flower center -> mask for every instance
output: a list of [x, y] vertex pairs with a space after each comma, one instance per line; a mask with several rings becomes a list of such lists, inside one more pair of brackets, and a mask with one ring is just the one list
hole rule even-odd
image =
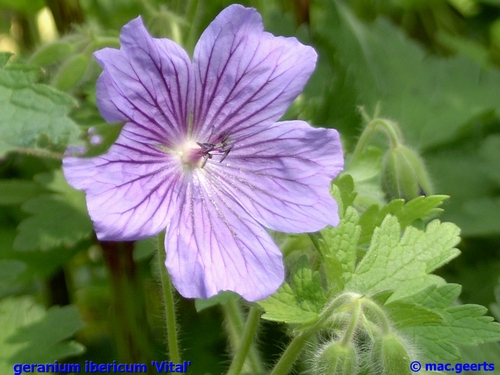
[[190, 141], [185, 144], [179, 153], [183, 164], [191, 169], [193, 169], [197, 167], [204, 168], [209, 159], [212, 159], [214, 155], [220, 155], [219, 163], [221, 162], [226, 158], [233, 147], [233, 145], [228, 143], [228, 134], [222, 134], [212, 142], [207, 142], [203, 143]]

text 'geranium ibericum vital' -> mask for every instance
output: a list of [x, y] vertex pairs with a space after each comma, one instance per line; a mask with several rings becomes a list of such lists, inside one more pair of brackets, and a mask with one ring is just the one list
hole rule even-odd
[[276, 37], [264, 31], [261, 18], [255, 9], [232, 5], [222, 11], [203, 33], [195, 48], [192, 61], [181, 47], [171, 40], [151, 38], [140, 17], [122, 27], [120, 50], [105, 48], [94, 55], [104, 70], [97, 82], [97, 103], [102, 116], [109, 122], [125, 121], [120, 137], [105, 155], [91, 158], [65, 157], [63, 165], [65, 176], [71, 185], [86, 192], [87, 205], [99, 240], [134, 240], [146, 238], [165, 230], [166, 266], [178, 291], [185, 297], [207, 298], [225, 290], [235, 291], [249, 301], [263, 299], [276, 291], [285, 278], [282, 255], [265, 228], [292, 233], [317, 231], [328, 225], [338, 225], [338, 206], [329, 193], [330, 182], [343, 168], [343, 157], [338, 133], [334, 130], [313, 128], [303, 121], [277, 121], [301, 91], [315, 68], [317, 56], [314, 50], [292, 38]]

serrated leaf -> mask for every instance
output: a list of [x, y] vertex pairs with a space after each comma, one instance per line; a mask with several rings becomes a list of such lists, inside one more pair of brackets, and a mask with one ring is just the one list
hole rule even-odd
[[442, 322], [442, 317], [436, 312], [414, 303], [409, 303], [398, 300], [393, 302], [389, 303], [384, 306], [395, 328], [401, 329], [402, 328], [422, 325], [427, 323]]
[[460, 360], [461, 358], [457, 345], [476, 345], [482, 343], [500, 341], [500, 324], [496, 322], [490, 316], [483, 316], [487, 310], [483, 306], [475, 305], [460, 305], [450, 307], [440, 312], [445, 322], [441, 324], [437, 323], [428, 323], [420, 326], [404, 328], [403, 332], [416, 338], [419, 343], [421, 348], [425, 350], [425, 355], [431, 360], [436, 362]]
[[5, 153], [20, 148], [37, 148], [37, 142], [41, 139], [53, 146], [62, 147], [75, 140], [80, 132], [78, 127], [68, 116], [68, 112], [75, 104], [74, 100], [69, 96], [46, 85], [34, 83], [38, 75], [38, 70], [25, 66], [8, 66], [0, 69], [0, 111], [1, 115], [0, 120], [0, 156]]
[[0, 205], [14, 205], [21, 204], [31, 199], [36, 197], [44, 191], [40, 186], [31, 181], [26, 180], [14, 179], [8, 180], [0, 180]]
[[420, 196], [406, 203], [403, 199], [397, 199], [390, 202], [381, 208], [377, 205], [370, 206], [361, 216], [359, 222], [362, 228], [359, 244], [364, 244], [369, 242], [375, 228], [380, 225], [387, 214], [395, 214], [402, 229], [405, 228], [416, 220], [423, 219], [442, 212], [443, 210], [439, 207], [448, 196], [442, 195], [435, 195], [427, 197]]
[[33, 215], [21, 222], [18, 228], [19, 232], [14, 242], [14, 248], [21, 250], [46, 250], [61, 246], [71, 246], [90, 235], [92, 228], [92, 223], [87, 213], [85, 199], [83, 192], [72, 189], [65, 180], [60, 170], [51, 174], [39, 174], [35, 179], [44, 185], [47, 189], [59, 192], [59, 194], [44, 194], [25, 203], [21, 208], [26, 212]]
[[432, 285], [407, 298], [400, 300], [413, 303], [417, 305], [420, 305], [430, 309], [442, 309], [447, 307], [457, 299], [461, 291], [461, 286], [457, 284], [447, 284], [443, 285]]
[[444, 284], [441, 278], [427, 274], [455, 257], [460, 253], [454, 247], [459, 241], [459, 228], [450, 223], [441, 223], [437, 220], [431, 221], [424, 232], [413, 227], [407, 227], [402, 237], [400, 225], [395, 217], [388, 215], [384, 220], [379, 228], [375, 229], [369, 249], [358, 265], [353, 276], [346, 285], [346, 289], [369, 294], [392, 289], [396, 290], [390, 300], [392, 301], [413, 294], [433, 284]]
[[264, 308], [265, 312], [262, 317], [265, 319], [292, 324], [303, 324], [312, 322], [316, 320], [326, 301], [323, 290], [319, 273], [311, 270], [307, 258], [303, 255], [298, 261], [292, 271], [291, 280], [291, 284], [285, 283], [281, 286], [275, 294], [262, 301], [258, 301], [259, 305]]
[[306, 256], [299, 258], [292, 272], [291, 281], [300, 306], [303, 310], [310, 311], [317, 313], [322, 309], [326, 301], [319, 272], [313, 271], [310, 267]]
[[18, 282], [31, 282], [36, 278], [45, 279], [49, 277], [74, 255], [77, 252], [84, 249], [77, 246], [71, 249], [63, 248], [57, 248], [46, 251], [37, 250], [28, 252], [18, 251], [13, 249], [13, 244], [16, 234], [15, 229], [9, 230], [6, 228], [0, 228], [0, 259], [7, 260], [19, 261], [25, 264], [26, 268], [19, 276]]
[[317, 319], [318, 315], [313, 312], [304, 310], [300, 307], [295, 294], [289, 284], [285, 283], [278, 290], [275, 294], [262, 301], [256, 302], [266, 311], [262, 316], [263, 319], [290, 324], [299, 324], [312, 322]]
[[[324, 255], [326, 258], [331, 257], [335, 259], [341, 264], [342, 270], [342, 276], [344, 283], [348, 281], [354, 273], [356, 258], [357, 245], [362, 228], [358, 225], [359, 217], [355, 209], [350, 205], [346, 210], [343, 218], [337, 227], [326, 227], [321, 233], [327, 249]], [[328, 269], [327, 264], [325, 264], [327, 275], [332, 272], [336, 272], [335, 269]]]
[[352, 176], [348, 174], [343, 174], [334, 180], [331, 189], [331, 195], [335, 198], [339, 205], [339, 214], [342, 219], [342, 217], [346, 208], [351, 205], [355, 198], [357, 194], [354, 190], [354, 182]]
[[32, 297], [17, 297], [17, 298], [9, 297], [0, 301], [0, 374], [8, 374], [12, 373], [12, 365], [15, 363], [7, 359], [25, 346], [24, 343], [13, 343], [7, 342], [7, 338], [16, 332], [18, 328], [22, 327], [36, 321], [38, 321], [44, 316], [44, 310], [40, 305], [36, 305]]
[[484, 315], [487, 311], [485, 307], [477, 305], [462, 305], [450, 306], [459, 296], [461, 288], [459, 284], [446, 284], [444, 285], [433, 285], [415, 294], [386, 305], [386, 309], [392, 307], [393, 312], [399, 303], [413, 304], [415, 308], [414, 319], [418, 320], [422, 317], [416, 311], [423, 309], [439, 314], [441, 321], [430, 321], [404, 327], [401, 325], [402, 332], [414, 338], [419, 345], [420, 349], [424, 351], [424, 355], [433, 362], [456, 361], [461, 359], [457, 345], [473, 345], [500, 340], [500, 324], [493, 322], [493, 318]]
[[5, 341], [9, 343], [24, 343], [23, 348], [18, 350], [10, 356], [9, 361], [15, 363], [35, 363], [52, 362], [56, 360], [83, 353], [84, 349], [82, 345], [72, 341], [66, 341], [84, 326], [75, 306], [63, 306], [65, 307], [54, 306], [46, 312], [41, 320], [21, 327]]

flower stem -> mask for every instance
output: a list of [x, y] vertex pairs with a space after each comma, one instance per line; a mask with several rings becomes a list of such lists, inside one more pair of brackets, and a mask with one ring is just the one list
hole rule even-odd
[[388, 334], [391, 330], [388, 318], [380, 306], [369, 298], [364, 298], [362, 302], [363, 302], [363, 307], [367, 308], [367, 309], [375, 315], [377, 323], [381, 326], [382, 332], [384, 334]]
[[358, 158], [365, 149], [373, 135], [379, 130], [383, 130], [388, 137], [393, 148], [401, 143], [401, 137], [398, 133], [397, 125], [387, 120], [380, 118], [375, 118], [369, 122], [367, 126], [361, 135], [356, 146], [350, 161], [351, 165]]
[[257, 329], [260, 318], [261, 313], [258, 307], [252, 306], [250, 309], [247, 320], [240, 343], [239, 347], [229, 369], [227, 375], [236, 375], [240, 374], [244, 364], [253, 342]]
[[174, 363], [181, 363], [179, 346], [177, 334], [177, 328], [175, 308], [175, 304], [173, 294], [173, 289], [170, 277], [166, 268], [165, 265], [166, 254], [164, 245], [165, 237], [165, 231], [163, 231], [158, 234], [158, 259], [164, 303], [164, 309], [166, 322], [169, 356], [169, 360]]
[[270, 375], [286, 375], [290, 370], [293, 364], [297, 358], [309, 338], [311, 337], [312, 333], [307, 331], [303, 331], [294, 338], [281, 357], [273, 369]]
[[361, 304], [359, 299], [356, 299], [352, 301], [354, 305], [352, 309], [351, 319], [350, 320], [347, 328], [342, 338], [342, 345], [345, 346], [349, 343], [354, 335], [355, 332], [358, 325], [358, 321], [360, 317], [361, 311]]
[[[244, 319], [241, 305], [236, 300], [229, 298], [225, 303], [221, 305], [222, 307], [226, 322], [229, 339], [232, 351], [236, 353], [241, 344], [241, 337], [243, 336], [244, 326]], [[259, 374], [266, 372], [262, 360], [259, 353], [253, 343], [251, 344], [248, 354], [248, 359], [247, 366], [249, 363], [250, 373]]]

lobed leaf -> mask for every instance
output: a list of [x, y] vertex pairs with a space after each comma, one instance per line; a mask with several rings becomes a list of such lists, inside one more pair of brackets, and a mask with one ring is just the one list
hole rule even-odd
[[37, 149], [39, 143], [48, 144], [55, 147], [64, 147], [70, 142], [75, 141], [80, 132], [78, 127], [68, 116], [68, 111], [77, 104], [71, 97], [46, 85], [35, 83], [39, 73], [38, 69], [22, 65], [8, 66], [0, 68], [0, 114], [0, 155], [20, 148], [25, 149]]
[[401, 237], [401, 228], [396, 217], [387, 215], [380, 227], [375, 229], [369, 249], [358, 265], [353, 276], [346, 285], [346, 289], [369, 294], [373, 294], [385, 290], [394, 289], [395, 293], [390, 297], [391, 301], [413, 294], [433, 284], [442, 284], [444, 283], [439, 277], [427, 274], [455, 257], [460, 253], [454, 247], [459, 241], [459, 228], [450, 223], [441, 223], [437, 220], [431, 221], [424, 232], [413, 227], [407, 227]]
[[31, 215], [20, 223], [18, 228], [19, 232], [14, 242], [14, 248], [21, 250], [48, 250], [60, 246], [72, 246], [82, 239], [88, 237], [92, 231], [92, 223], [87, 213], [84, 193], [73, 189], [66, 182], [60, 170], [51, 174], [46, 173], [38, 175], [36, 179], [46, 188], [59, 194], [44, 194], [30, 200], [23, 205], [22, 209]]
[[265, 311], [262, 317], [265, 319], [292, 324], [301, 324], [310, 323], [317, 319], [319, 313], [324, 306], [326, 300], [322, 286], [319, 273], [311, 270], [307, 258], [303, 255], [298, 261], [291, 273], [291, 284], [284, 283], [275, 294], [262, 301], [257, 302]]
[[10, 356], [9, 361], [13, 363], [35, 363], [52, 362], [56, 360], [83, 353], [84, 347], [80, 344], [72, 340], [66, 341], [82, 328], [83, 324], [79, 316], [76, 306], [63, 306], [65, 307], [54, 306], [44, 313], [43, 318], [35, 322], [19, 327], [14, 334], [5, 341], [15, 344], [23, 343], [23, 347]]

